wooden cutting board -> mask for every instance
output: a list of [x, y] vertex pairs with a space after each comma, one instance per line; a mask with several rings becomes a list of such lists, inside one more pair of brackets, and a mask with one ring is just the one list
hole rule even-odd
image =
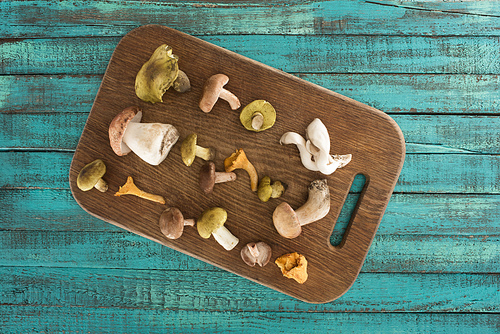
[[[181, 252], [307, 302], [320, 303], [332, 301], [346, 292], [356, 279], [376, 232], [402, 167], [405, 154], [404, 138], [397, 124], [383, 112], [283, 72], [178, 31], [163, 26], [149, 25], [134, 29], [120, 41], [112, 56], [76, 150], [70, 169], [70, 184], [74, 199], [89, 213], [103, 220]], [[198, 173], [204, 162], [198, 158], [189, 168], [182, 163], [179, 143], [191, 132], [197, 133], [199, 145], [216, 148], [217, 154], [214, 160], [217, 170], [224, 171], [223, 160], [241, 147], [262, 177], [267, 175], [273, 180], [280, 180], [289, 186], [283, 197], [263, 203], [250, 189], [248, 175], [242, 170], [237, 170], [237, 181], [216, 185], [212, 195], [205, 195], [199, 190]], [[143, 122], [171, 123], [180, 131], [180, 138], [164, 162], [157, 166], [148, 165], [133, 153], [120, 157], [114, 154], [109, 144], [108, 127], [112, 119], [125, 108], [135, 105], [143, 110]], [[169, 44], [179, 59], [179, 67], [191, 78], [192, 90], [183, 94], [170, 90], [163, 96], [164, 103], [149, 104], [137, 98], [134, 91], [135, 75], [160, 44]], [[273, 128], [257, 133], [248, 131], [240, 124], [239, 111], [231, 111], [226, 101], [219, 101], [208, 115], [199, 110], [198, 103], [205, 80], [215, 73], [224, 73], [231, 79], [225, 87], [238, 96], [243, 106], [257, 99], [268, 100], [277, 110], [277, 119]], [[331, 140], [331, 154], [352, 154], [352, 161], [345, 167], [328, 176], [303, 168], [296, 145], [280, 145], [279, 141], [282, 134], [290, 130], [305, 135], [305, 128], [315, 118], [320, 118], [328, 129]], [[170, 206], [179, 208], [186, 218], [196, 218], [207, 208], [217, 206], [228, 211], [227, 228], [241, 240], [232, 251], [226, 251], [212, 238], [202, 239], [195, 228], [186, 228], [180, 239], [170, 240], [161, 233], [158, 223], [161, 213]], [[285, 239], [276, 232], [271, 218], [276, 206], [284, 200], [297, 210], [308, 198], [307, 187], [313, 180], [327, 178], [331, 196], [331, 209], [328, 216], [304, 227], [301, 235], [294, 239]], [[365, 174], [366, 183], [341, 244], [335, 247], [330, 244], [330, 236], [356, 174]], [[95, 189], [87, 192], [80, 191], [75, 184], [81, 167], [98, 158], [102, 159], [108, 167], [104, 179], [109, 183], [109, 191], [101, 193]], [[279, 255], [296, 251], [307, 258], [309, 278], [303, 285], [283, 276], [274, 261]], [[264, 267], [249, 267], [240, 258], [240, 249], [251, 241], [264, 241], [271, 246], [273, 253], [270, 263]], [[132, 176], [140, 189], [166, 197], [166, 204], [162, 205], [133, 196], [115, 197], [114, 193], [124, 184], [128, 176]], [[289, 61], [308, 61], [291, 57]], [[263, 51], [273, 45], [262, 45]]]

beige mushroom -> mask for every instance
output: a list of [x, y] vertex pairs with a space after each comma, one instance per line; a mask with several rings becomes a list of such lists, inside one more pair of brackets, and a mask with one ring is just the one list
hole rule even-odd
[[223, 87], [229, 82], [229, 76], [222, 74], [215, 74], [208, 79], [205, 84], [203, 89], [203, 93], [199, 103], [199, 106], [202, 111], [206, 113], [210, 112], [215, 104], [218, 100], [220, 98], [227, 101], [230, 105], [231, 109], [234, 110], [238, 109], [241, 105], [239, 99], [232, 93]]
[[181, 211], [177, 208], [173, 207], [164, 210], [160, 217], [159, 222], [160, 229], [165, 236], [170, 239], [176, 239], [180, 238], [183, 232], [185, 226], [195, 226], [195, 219], [185, 219]]

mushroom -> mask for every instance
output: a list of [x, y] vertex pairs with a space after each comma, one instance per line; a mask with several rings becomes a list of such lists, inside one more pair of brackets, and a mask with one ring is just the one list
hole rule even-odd
[[136, 105], [125, 109], [114, 118], [110, 124], [109, 129], [109, 137], [111, 147], [117, 156], [122, 156], [126, 155], [132, 151], [146, 162], [152, 165], [159, 165], [167, 156], [173, 146], [177, 141], [179, 137], [179, 132], [172, 124], [148, 123], [140, 123], [142, 116], [142, 112]]
[[240, 114], [240, 120], [242, 124], [247, 130], [259, 132], [267, 129], [273, 126], [275, 122], [276, 118], [276, 112], [273, 106], [268, 102], [264, 100], [255, 100], [244, 107]]
[[285, 254], [281, 256], [275, 260], [275, 264], [280, 268], [282, 273], [285, 277], [294, 279], [301, 284], [305, 283], [308, 277], [307, 270], [307, 266], [308, 262], [304, 256], [296, 252], [292, 252], [294, 253]]
[[302, 164], [308, 169], [312, 171], [318, 171], [318, 168], [313, 160], [313, 156], [306, 148], [306, 141], [302, 136], [297, 133], [293, 132], [285, 132], [280, 139], [280, 144], [295, 144], [298, 148]]
[[221, 183], [236, 180], [236, 174], [232, 172], [215, 172], [215, 165], [211, 160], [201, 167], [199, 178], [199, 183], [202, 190], [206, 195], [212, 193], [215, 183]]
[[145, 199], [162, 204], [165, 204], [165, 201], [163, 197], [159, 195], [156, 195], [145, 192], [139, 189], [134, 183], [133, 178], [129, 176], [124, 186], [119, 187], [119, 191], [115, 193], [115, 196], [130, 195], [134, 195], [139, 197]]
[[231, 172], [236, 169], [244, 169], [249, 175], [250, 179], [251, 191], [257, 191], [258, 185], [258, 175], [256, 170], [254, 166], [250, 162], [247, 157], [244, 151], [241, 148], [224, 160], [225, 172]]
[[194, 161], [195, 157], [199, 157], [205, 160], [213, 160], [216, 152], [213, 148], [205, 148], [197, 145], [197, 133], [192, 133], [186, 137], [183, 141], [181, 145], [181, 156], [183, 161], [186, 166], [190, 166]]
[[162, 102], [162, 97], [166, 91], [170, 88], [178, 76], [178, 57], [173, 55], [171, 46], [164, 44], [158, 47], [153, 53], [149, 60], [144, 64], [136, 75], [135, 88], [136, 95], [143, 101], [153, 103]]
[[174, 82], [173, 81], [172, 88], [176, 91], [182, 93], [186, 92], [191, 90], [191, 86], [190, 81], [188, 77], [184, 71], [180, 70], [179, 69], [178, 74], [178, 75]]
[[102, 178], [106, 172], [106, 166], [101, 159], [97, 159], [82, 168], [77, 178], [77, 185], [80, 190], [85, 191], [91, 190], [92, 188], [96, 188], [101, 192], [105, 192], [108, 190], [108, 186], [106, 182]]
[[206, 81], [203, 89], [203, 93], [199, 103], [199, 106], [202, 111], [206, 113], [210, 112], [217, 101], [220, 98], [227, 101], [230, 105], [231, 109], [234, 110], [238, 109], [241, 105], [239, 99], [232, 93], [223, 87], [228, 83], [229, 79], [228, 75], [220, 74], [215, 74]]
[[261, 180], [258, 187], [257, 194], [259, 198], [262, 202], [267, 202], [271, 198], [279, 198], [283, 193], [286, 189], [285, 185], [279, 181], [276, 181], [271, 184], [271, 180], [268, 176], [264, 176]]
[[240, 254], [243, 261], [248, 265], [252, 267], [256, 264], [262, 267], [266, 265], [269, 261], [272, 254], [272, 250], [270, 246], [264, 242], [251, 242], [242, 248]]
[[183, 232], [185, 226], [195, 226], [195, 219], [184, 219], [182, 212], [178, 208], [172, 207], [164, 210], [160, 217], [159, 222], [160, 230], [167, 238], [172, 239], [176, 239], [180, 238]]
[[330, 194], [326, 179], [312, 181], [308, 188], [308, 201], [298, 209], [294, 211], [288, 203], [283, 202], [277, 206], [273, 213], [273, 222], [276, 229], [280, 235], [286, 238], [294, 238], [300, 235], [303, 226], [321, 219], [327, 215], [330, 209]]
[[197, 228], [199, 235], [203, 238], [208, 239], [212, 235], [214, 236], [215, 240], [227, 250], [231, 250], [239, 243], [239, 239], [232, 234], [224, 225], [227, 219], [227, 211], [222, 208], [217, 207], [213, 207], [204, 211], [200, 217], [197, 221]]

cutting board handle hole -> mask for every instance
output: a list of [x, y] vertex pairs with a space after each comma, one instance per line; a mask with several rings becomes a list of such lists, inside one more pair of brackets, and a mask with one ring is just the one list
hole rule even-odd
[[351, 187], [341, 210], [341, 212], [330, 237], [330, 243], [334, 246], [339, 246], [344, 238], [353, 214], [360, 198], [362, 191], [365, 186], [366, 182], [366, 176], [363, 174], [357, 174], [354, 178]]

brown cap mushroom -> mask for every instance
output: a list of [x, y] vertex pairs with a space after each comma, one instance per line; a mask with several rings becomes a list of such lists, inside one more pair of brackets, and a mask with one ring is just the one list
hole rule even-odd
[[215, 156], [215, 149], [211, 148], [207, 148], [197, 145], [197, 133], [192, 133], [186, 137], [183, 141], [181, 145], [181, 156], [183, 161], [186, 166], [191, 166], [194, 161], [195, 157], [199, 157], [205, 160], [213, 160]]
[[215, 240], [227, 250], [231, 250], [239, 243], [239, 239], [232, 234], [224, 225], [227, 219], [227, 211], [222, 208], [214, 207], [204, 211], [196, 223], [198, 232], [201, 237], [207, 239], [212, 235], [214, 236]]
[[95, 187], [97, 189], [102, 192], [106, 192], [108, 188], [107, 184], [102, 178], [106, 172], [106, 166], [101, 159], [97, 159], [82, 168], [77, 178], [77, 185], [80, 190], [85, 191], [90, 190]]
[[199, 178], [199, 183], [202, 190], [206, 195], [212, 193], [215, 184], [220, 183], [232, 181], [236, 180], [236, 174], [232, 172], [215, 172], [215, 165], [211, 160], [201, 167]]
[[114, 118], [110, 124], [109, 131], [110, 146], [119, 157], [125, 155], [132, 151], [146, 162], [152, 165], [158, 165], [165, 159], [173, 146], [177, 141], [179, 137], [179, 132], [172, 124], [148, 123], [140, 123], [142, 116], [142, 112], [136, 105], [125, 109]]
[[224, 160], [225, 172], [231, 172], [236, 169], [244, 169], [248, 174], [250, 178], [251, 191], [257, 191], [258, 187], [258, 175], [256, 169], [248, 159], [244, 151], [240, 147], [240, 149]]
[[275, 122], [276, 118], [276, 112], [273, 106], [268, 102], [264, 100], [255, 100], [243, 108], [240, 114], [240, 120], [242, 124], [247, 130], [259, 132], [267, 129], [273, 126]]
[[230, 105], [231, 109], [234, 110], [238, 109], [241, 105], [239, 99], [232, 93], [223, 87], [228, 83], [229, 79], [228, 75], [220, 74], [215, 74], [208, 79], [205, 83], [202, 96], [200, 100], [199, 105], [200, 109], [206, 113], [210, 112], [217, 101], [220, 98], [227, 101]]
[[300, 235], [301, 231], [301, 226], [314, 222], [326, 216], [330, 209], [330, 196], [326, 178], [322, 180], [316, 180], [311, 183], [308, 188], [308, 199], [306, 203], [298, 209], [294, 211], [288, 203], [284, 202], [278, 205], [273, 213], [273, 222], [276, 229], [280, 235], [286, 238], [294, 238]]
[[296, 252], [292, 252], [294, 253], [285, 254], [281, 256], [275, 260], [275, 264], [280, 268], [282, 273], [285, 277], [294, 279], [301, 284], [305, 283], [308, 277], [307, 270], [307, 266], [308, 262], [304, 256]]
[[183, 232], [185, 226], [194, 226], [195, 222], [194, 219], [184, 219], [182, 212], [177, 208], [174, 207], [165, 209], [160, 217], [159, 222], [160, 229], [165, 236], [170, 239], [176, 239], [180, 238]]
[[262, 267], [266, 265], [269, 261], [272, 254], [272, 250], [270, 246], [264, 242], [251, 242], [242, 248], [240, 254], [243, 261], [248, 265], [253, 267], [257, 264]]

